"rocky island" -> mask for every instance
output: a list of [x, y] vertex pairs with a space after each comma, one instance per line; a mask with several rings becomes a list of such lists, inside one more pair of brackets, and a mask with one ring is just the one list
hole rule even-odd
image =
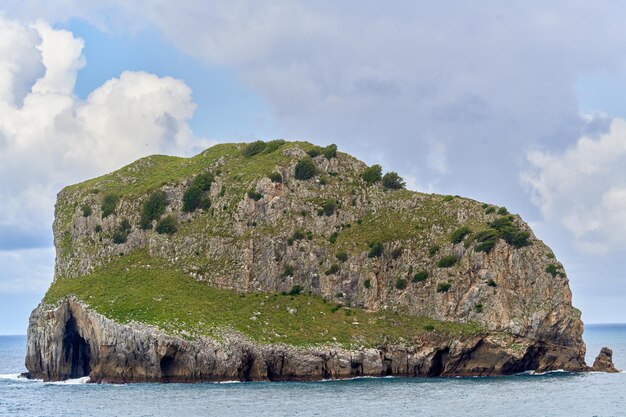
[[[433, 376], [502, 375], [530, 371], [587, 371], [580, 313], [572, 304], [567, 275], [550, 248], [536, 238], [526, 223], [507, 209], [461, 197], [419, 193], [404, 189], [404, 181], [393, 171], [384, 175], [380, 166], [369, 166], [332, 146], [322, 148], [309, 143], [277, 141], [217, 145], [191, 158], [159, 156], [145, 157], [113, 173], [62, 189], [58, 196], [53, 230], [56, 250], [55, 280], [30, 319], [26, 363], [29, 377], [48, 381], [89, 376], [92, 382], [187, 382], [241, 380], [309, 380], [363, 376]], [[598, 367], [613, 365], [606, 350]]]

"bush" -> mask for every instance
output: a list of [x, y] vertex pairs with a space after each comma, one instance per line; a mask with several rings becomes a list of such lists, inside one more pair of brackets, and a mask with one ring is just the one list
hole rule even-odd
[[456, 244], [460, 243], [471, 231], [468, 227], [464, 226], [455, 230], [452, 234], [450, 239], [451, 243]]
[[495, 246], [497, 241], [499, 237], [498, 231], [494, 229], [486, 229], [479, 232], [475, 235], [475, 239], [478, 243], [475, 248], [475, 251], [480, 252], [484, 252], [489, 253]]
[[430, 256], [434, 256], [440, 250], [440, 246], [438, 245], [433, 245], [429, 248], [429, 252]]
[[121, 244], [127, 242], [127, 238], [130, 233], [132, 228], [130, 223], [125, 217], [115, 229], [112, 238], [113, 243], [117, 244]]
[[338, 265], [337, 264], [333, 264], [329, 269], [325, 271], [325, 275], [332, 275], [337, 273], [340, 269]]
[[295, 169], [295, 178], [299, 180], [306, 180], [311, 178], [315, 176], [317, 172], [317, 168], [311, 157], [304, 157], [296, 164]]
[[456, 261], [458, 261], [456, 257], [452, 255], [449, 255], [442, 257], [438, 262], [437, 266], [441, 268], [447, 268], [452, 266], [458, 262]]
[[483, 304], [479, 303], [476, 303], [474, 307], [477, 312], [480, 313], [483, 311]]
[[482, 206], [483, 209], [485, 209], [489, 207], [489, 204], [485, 203], [483, 203]]
[[370, 279], [366, 279], [364, 282], [364, 286], [366, 289], [370, 289], [371, 287], [371, 281]]
[[283, 181], [282, 175], [280, 173], [276, 172], [273, 172], [268, 175], [268, 176], [270, 180], [274, 183], [282, 183]]
[[422, 282], [424, 281], [428, 278], [428, 274], [429, 275], [427, 271], [420, 271], [414, 275], [411, 281], [414, 283], [418, 282]]
[[505, 208], [507, 207], [500, 207], [497, 212], [500, 215], [508, 215], [509, 213], [507, 209]]
[[295, 271], [294, 272], [294, 268], [292, 265], [286, 264], [285, 266], [284, 264], [284, 269], [281, 276], [284, 278], [284, 277], [293, 276]]
[[388, 172], [383, 176], [382, 181], [384, 189], [389, 190], [403, 189], [406, 185], [403, 179], [395, 172]]
[[102, 217], [103, 219], [114, 213], [118, 203], [120, 199], [119, 195], [112, 193], [106, 194], [103, 198], [101, 207], [102, 209]]
[[382, 243], [378, 242], [371, 242], [367, 245], [369, 245], [370, 250], [368, 254], [368, 258], [380, 257], [382, 255], [383, 251], [383, 247]]
[[399, 290], [403, 290], [406, 289], [407, 285], [407, 280], [403, 278], [399, 278], [397, 280], [396, 279], [395, 288]]
[[375, 164], [365, 169], [361, 175], [361, 178], [369, 185], [373, 184], [382, 180], [382, 168], [379, 164]]
[[86, 204], [84, 204], [81, 208], [83, 217], [89, 217], [92, 213], [92, 209], [90, 205]]
[[214, 181], [214, 176], [210, 173], [207, 172], [197, 175], [194, 179], [183, 195], [183, 212], [192, 212], [199, 208], [205, 209], [210, 207], [210, 201], [205, 194], [205, 192], [209, 191], [211, 186]]
[[251, 190], [247, 192], [247, 196], [251, 199], [255, 201], [259, 201], [263, 196], [264, 195], [254, 190]]
[[297, 285], [292, 286], [292, 287], [288, 294], [292, 296], [296, 296], [301, 294], [303, 290], [302, 286], [295, 284]]
[[329, 240], [329, 242], [333, 244], [337, 241], [338, 236], [338, 232], [334, 232], [330, 235]]
[[443, 197], [443, 201], [445, 202], [449, 202], [453, 200], [454, 200], [455, 197], [451, 195], [447, 195]]
[[292, 236], [292, 239], [295, 241], [305, 239], [306, 235], [305, 234], [301, 229], [296, 229], [298, 230], [295, 230]]
[[142, 209], [140, 221], [140, 227], [143, 229], [152, 229], [152, 220], [158, 220], [165, 211], [168, 204], [166, 193], [162, 191], [154, 191], [144, 203]]
[[497, 283], [492, 279], [489, 279], [487, 283], [488, 286], [493, 287], [497, 287]]
[[252, 142], [246, 145], [242, 151], [242, 155], [245, 157], [251, 157], [260, 153], [266, 148], [267, 144], [264, 142], [259, 140], [259, 141]]
[[423, 326], [424, 330], [429, 331], [427, 332], [431, 332], [435, 330], [435, 326], [431, 324], [428, 324]]
[[204, 172], [196, 176], [193, 181], [192, 184], [198, 187], [203, 191], [209, 191], [211, 186], [214, 181], [214, 175], [208, 172]]
[[553, 264], [549, 264], [546, 268], [545, 271], [550, 274], [554, 277], [559, 273], [559, 268], [557, 265]]
[[157, 233], [162, 234], [166, 234], [170, 235], [176, 232], [178, 227], [176, 218], [170, 215], [168, 215], [160, 220], [157, 224], [155, 229]]
[[443, 293], [448, 292], [451, 287], [451, 284], [448, 282], [441, 282], [443, 283], [439, 283], [437, 287], [437, 292], [439, 293]]
[[339, 261], [344, 262], [348, 260], [348, 255], [346, 251], [341, 251], [336, 254], [336, 257]]
[[485, 214], [490, 214], [495, 213], [496, 210], [495, 207], [491, 206], [485, 209]]
[[275, 140], [273, 140], [268, 142], [263, 152], [263, 153], [268, 154], [273, 152], [277, 150], [286, 143], [285, 140], [279, 139]]
[[337, 200], [333, 198], [325, 201], [322, 206], [323, 213], [327, 216], [329, 216], [333, 215], [337, 207]]
[[102, 226], [99, 224], [98, 223], [95, 227], [95, 232], [97, 233], [101, 233], [102, 231]]
[[323, 153], [324, 157], [330, 160], [336, 156], [337, 149], [337, 145], [333, 144], [331, 144], [323, 149]]
[[402, 247], [398, 247], [398, 248], [393, 249], [391, 253], [391, 256], [394, 260], [398, 258], [402, 255]]
[[318, 146], [314, 146], [314, 147], [310, 149], [307, 153], [311, 158], [314, 158], [318, 156], [322, 153], [322, 148]]
[[506, 241], [509, 244], [516, 248], [520, 248], [531, 244], [528, 240], [530, 236], [529, 232], [520, 230], [515, 225], [513, 222], [513, 216], [507, 215], [497, 219], [489, 224], [492, 228], [497, 230], [499, 237]]

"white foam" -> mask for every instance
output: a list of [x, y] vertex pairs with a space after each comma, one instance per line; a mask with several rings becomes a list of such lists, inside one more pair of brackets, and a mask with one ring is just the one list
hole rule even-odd
[[80, 378], [70, 379], [62, 381], [49, 382], [49, 384], [72, 385], [81, 384], [85, 384], [90, 382], [90, 380], [89, 376], [85, 376]]
[[0, 379], [4, 379], [13, 380], [21, 379], [19, 373], [15, 374], [0, 374]]

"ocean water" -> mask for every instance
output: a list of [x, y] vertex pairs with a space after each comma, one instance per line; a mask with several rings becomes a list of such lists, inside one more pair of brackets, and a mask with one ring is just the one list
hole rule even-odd
[[[0, 336], [0, 416], [249, 416], [500, 416], [626, 416], [626, 373], [614, 374], [591, 373], [587, 374], [573, 374], [557, 372], [540, 375], [525, 374], [506, 377], [411, 379], [407, 378], [366, 378], [343, 381], [242, 383], [98, 385], [73, 381], [62, 383], [46, 383], [16, 378], [17, 373], [24, 372], [25, 336]], [[614, 360], [618, 368], [626, 370], [626, 325], [588, 325], [585, 334], [589, 364], [604, 344], [614, 350]]]

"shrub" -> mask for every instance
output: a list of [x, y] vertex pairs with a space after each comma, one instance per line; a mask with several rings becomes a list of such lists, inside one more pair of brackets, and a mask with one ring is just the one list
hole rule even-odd
[[497, 285], [497, 284], [493, 279], [489, 279], [487, 282], [487, 285], [491, 287], [496, 287]]
[[378, 242], [371, 242], [367, 245], [369, 245], [370, 250], [368, 254], [368, 258], [380, 257], [382, 255], [383, 251], [383, 247], [382, 243]]
[[388, 172], [383, 176], [382, 181], [384, 189], [389, 190], [403, 189], [406, 185], [403, 179], [395, 172]]
[[344, 262], [348, 260], [348, 255], [346, 251], [341, 251], [336, 254], [336, 257], [339, 261]]
[[476, 303], [474, 307], [477, 312], [479, 313], [483, 311], [483, 304], [479, 303]]
[[121, 244], [126, 242], [132, 228], [130, 223], [125, 217], [115, 229], [112, 238], [113, 243], [117, 244]]
[[83, 217], [89, 217], [92, 213], [92, 209], [90, 205], [86, 204], [84, 204], [81, 208]]
[[166, 193], [162, 191], [154, 191], [144, 203], [142, 209], [140, 221], [140, 227], [143, 229], [147, 229], [152, 228], [152, 220], [158, 220], [165, 211], [168, 204]]
[[485, 209], [489, 207], [489, 204], [485, 203], [483, 203], [482, 206], [483, 209]]
[[505, 208], [507, 207], [500, 207], [497, 212], [500, 215], [508, 215], [509, 213], [507, 209]]
[[361, 178], [369, 185], [373, 184], [382, 180], [382, 168], [379, 164], [375, 164], [365, 169], [361, 175]]
[[273, 152], [277, 150], [286, 143], [285, 140], [280, 139], [276, 139], [268, 142], [267, 143], [263, 153], [268, 154]]
[[313, 232], [311, 231], [307, 231], [306, 234], [306, 239], [308, 240], [312, 240], [313, 238]]
[[176, 218], [170, 215], [168, 215], [161, 219], [157, 224], [155, 229], [157, 233], [162, 234], [166, 234], [170, 235], [176, 232], [178, 227]]
[[198, 187], [191, 184], [185, 192], [183, 196], [183, 209], [182, 207], [183, 212], [189, 213], [194, 211], [199, 208], [204, 192]]
[[464, 226], [455, 230], [452, 234], [450, 239], [451, 243], [456, 244], [460, 243], [471, 231], [468, 227]]
[[294, 296], [300, 295], [302, 293], [303, 289], [301, 285], [296, 284], [295, 286], [294, 284], [288, 294]]
[[314, 146], [314, 147], [310, 149], [307, 153], [311, 158], [314, 158], [318, 156], [322, 153], [322, 148], [318, 146]]
[[323, 203], [322, 207], [323, 213], [327, 216], [331, 216], [334, 214], [338, 204], [337, 205], [337, 200], [333, 198], [329, 199], [328, 199]]
[[457, 258], [452, 255], [448, 255], [443, 257], [438, 261], [437, 266], [441, 268], [447, 268], [452, 266], [457, 263]]
[[332, 275], [337, 273], [340, 269], [338, 265], [337, 264], [333, 264], [329, 269], [325, 271], [325, 275]]
[[103, 219], [114, 213], [118, 203], [120, 199], [119, 195], [112, 193], [107, 194], [103, 197], [102, 204], [102, 217]]
[[[342, 308], [342, 305], [340, 304], [336, 304], [331, 310], [331, 312], [335, 313], [336, 312]], [[337, 294], [340, 299], [342, 295], [340, 296], [338, 295], [342, 293], [340, 293]]]
[[554, 277], [559, 273], [559, 268], [557, 265], [553, 264], [549, 264], [546, 268], [545, 271], [550, 274]]
[[279, 173], [277, 172], [273, 172], [268, 175], [269, 179], [274, 183], [282, 183], [283, 181], [282, 175]]
[[295, 241], [305, 239], [306, 235], [305, 234], [301, 229], [296, 229], [298, 230], [295, 230], [292, 236], [292, 239]]
[[397, 280], [396, 279], [395, 288], [399, 290], [403, 290], [406, 289], [407, 285], [407, 280], [403, 278], [399, 278]]
[[391, 255], [392, 259], [396, 259], [402, 255], [402, 247], [399, 247], [392, 250]]
[[498, 239], [499, 238], [498, 231], [494, 229], [486, 229], [477, 233], [474, 238], [478, 243], [474, 249], [478, 252], [484, 252], [489, 253], [493, 248], [495, 246]]
[[329, 242], [333, 244], [337, 241], [338, 236], [338, 232], [334, 232], [330, 235], [329, 240]]
[[437, 292], [439, 293], [443, 293], [448, 292], [451, 287], [451, 284], [448, 282], [441, 282], [443, 283], [439, 283], [437, 287]]
[[371, 281], [370, 279], [366, 279], [364, 282], [364, 286], [366, 289], [370, 289], [371, 287]]
[[251, 199], [255, 201], [259, 201], [263, 196], [264, 195], [254, 190], [251, 190], [247, 192], [247, 196]]
[[438, 245], [433, 245], [429, 248], [429, 252], [430, 256], [434, 256], [440, 250], [440, 246]]
[[259, 141], [252, 142], [246, 145], [242, 151], [242, 155], [245, 157], [251, 157], [260, 153], [266, 148], [267, 144], [264, 142], [259, 140]]
[[292, 265], [286, 264], [284, 267], [283, 271], [281, 275], [283, 277], [293, 276], [295, 271], [294, 272], [294, 268]]
[[485, 214], [491, 214], [495, 212], [496, 211], [495, 207], [491, 206], [485, 209]]
[[323, 149], [323, 153], [324, 157], [330, 160], [336, 156], [337, 149], [337, 145], [333, 144], [331, 144], [324, 148]]
[[214, 175], [208, 172], [204, 172], [196, 176], [193, 181], [192, 184], [198, 187], [203, 191], [209, 191], [211, 186], [214, 181]]
[[102, 231], [102, 226], [99, 224], [98, 223], [95, 227], [95, 232], [97, 233], [101, 233]]
[[428, 324], [423, 326], [424, 330], [429, 331], [427, 332], [431, 332], [435, 330], [435, 326], [431, 324]]
[[529, 232], [520, 230], [515, 225], [513, 222], [513, 218], [510, 214], [497, 219], [489, 224], [492, 228], [497, 230], [499, 237], [506, 241], [509, 244], [516, 248], [520, 248], [531, 244], [528, 240], [530, 236]]
[[420, 271], [414, 275], [411, 281], [414, 283], [418, 282], [422, 282], [424, 281], [428, 278], [428, 274], [429, 275], [427, 271]]
[[453, 200], [454, 200], [455, 197], [451, 195], [447, 195], [443, 197], [443, 201], [445, 202], [449, 202]]
[[317, 169], [311, 157], [304, 157], [296, 164], [295, 169], [295, 178], [299, 180], [306, 180], [311, 178], [315, 176], [317, 172]]
[[205, 194], [205, 192], [209, 191], [211, 186], [214, 181], [214, 176], [210, 173], [207, 172], [197, 175], [194, 179], [183, 195], [183, 211], [188, 213], [194, 211], [199, 208], [205, 209], [210, 207], [210, 201]]

